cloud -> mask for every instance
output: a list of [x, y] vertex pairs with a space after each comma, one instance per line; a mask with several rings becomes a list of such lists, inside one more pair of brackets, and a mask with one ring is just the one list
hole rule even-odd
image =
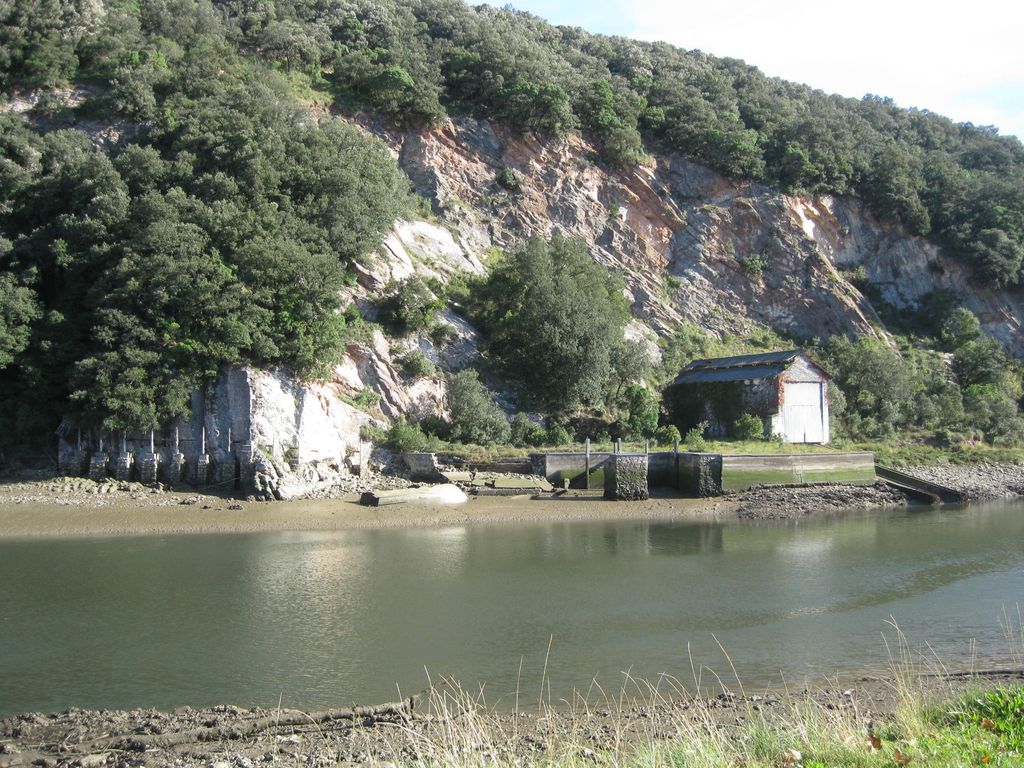
[[740, 58], [769, 74], [856, 98], [868, 93], [892, 97], [900, 106], [928, 109], [961, 121], [997, 125], [1002, 132], [1024, 137], [1024, 58], [1021, 41], [1024, 36], [1024, 4], [997, 0], [977, 0], [969, 4], [940, 1], [928, 3], [893, 0], [863, 0], [855, 5], [792, 0], [784, 4], [750, 0], [734, 0], [727, 4], [650, 0], [629, 5], [622, 20], [625, 33], [638, 39], [659, 40], [720, 56]]

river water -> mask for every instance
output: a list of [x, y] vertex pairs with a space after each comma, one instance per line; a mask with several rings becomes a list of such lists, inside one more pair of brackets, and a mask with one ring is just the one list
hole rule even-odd
[[310, 708], [384, 701], [419, 691], [430, 676], [452, 675], [473, 688], [485, 680], [488, 702], [511, 705], [516, 689], [523, 700], [536, 702], [541, 690], [554, 701], [598, 679], [606, 692], [618, 692], [627, 674], [652, 679], [664, 672], [691, 686], [695, 668], [703, 684], [733, 677], [721, 643], [747, 687], [782, 682], [801, 684], [840, 672], [885, 670], [896, 640], [893, 619], [912, 645], [958, 668], [1009, 662], [1012, 650], [1002, 625], [1005, 610], [1019, 632], [1018, 605], [1024, 607], [1024, 503], [1001, 503], [949, 509], [865, 512], [798, 522], [584, 522], [362, 531], [0, 541], [0, 715], [31, 710], [232, 704]]

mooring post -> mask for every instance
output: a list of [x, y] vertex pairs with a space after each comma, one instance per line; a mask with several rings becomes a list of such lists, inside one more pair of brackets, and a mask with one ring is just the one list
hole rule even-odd
[[589, 436], [586, 440], [585, 472], [585, 486], [586, 490], [590, 490], [590, 480], [591, 458], [591, 442]]
[[206, 433], [205, 424], [201, 429], [201, 439], [200, 454], [206, 454]]
[[82, 449], [82, 437], [81, 428], [78, 428], [77, 433], [77, 449], [80, 453]]
[[149, 434], [150, 442], [150, 452], [151, 454], [155, 453], [155, 443], [154, 430], [151, 429]]
[[645, 442], [645, 455], [649, 455], [650, 451], [650, 441], [648, 438]]
[[678, 455], [679, 451], [679, 439], [677, 438], [673, 440], [673, 450], [674, 454]]

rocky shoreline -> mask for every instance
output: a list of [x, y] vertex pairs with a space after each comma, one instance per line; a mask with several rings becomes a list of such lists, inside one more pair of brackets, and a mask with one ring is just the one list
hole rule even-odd
[[1024, 496], [1024, 464], [977, 462], [966, 464], [953, 464], [909, 467], [904, 470], [908, 473], [959, 491], [967, 501], [984, 501]]
[[840, 484], [807, 485], [795, 486], [762, 486], [728, 496], [738, 503], [737, 514], [741, 519], [792, 519], [814, 514], [835, 513], [851, 510], [884, 507], [902, 507], [907, 505], [907, 498], [904, 493], [880, 481], [872, 485]]
[[762, 690], [755, 693], [723, 687], [717, 694], [692, 695], [678, 686], [654, 695], [623, 695], [597, 701], [576, 700], [554, 707], [536, 706], [527, 711], [487, 706], [455, 686], [390, 704], [312, 712], [219, 706], [206, 709], [108, 711], [72, 709], [54, 714], [28, 713], [0, 720], [0, 768], [102, 768], [163, 768], [248, 768], [285, 764], [313, 768], [364, 765], [381, 767], [434, 762], [457, 753], [468, 764], [534, 765], [565, 754], [567, 746], [578, 759], [595, 760], [600, 753], [614, 753], [631, 744], [644, 745], [675, 738], [689, 727], [729, 729], [760, 717], [768, 724], [784, 724], [800, 708], [813, 707], [827, 717], [845, 718], [869, 732], [895, 715], [910, 684], [918, 701], [938, 701], [981, 688], [1022, 684], [1024, 677], [1020, 670], [998, 670], [968, 674], [922, 675], [911, 680], [866, 677], [798, 690]]

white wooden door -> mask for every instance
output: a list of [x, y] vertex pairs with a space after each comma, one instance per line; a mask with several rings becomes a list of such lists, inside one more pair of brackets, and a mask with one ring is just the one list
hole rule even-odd
[[797, 443], [822, 443], [824, 439], [822, 410], [823, 406], [822, 395], [822, 385], [818, 382], [789, 382], [784, 384], [783, 401], [783, 411], [786, 442]]

